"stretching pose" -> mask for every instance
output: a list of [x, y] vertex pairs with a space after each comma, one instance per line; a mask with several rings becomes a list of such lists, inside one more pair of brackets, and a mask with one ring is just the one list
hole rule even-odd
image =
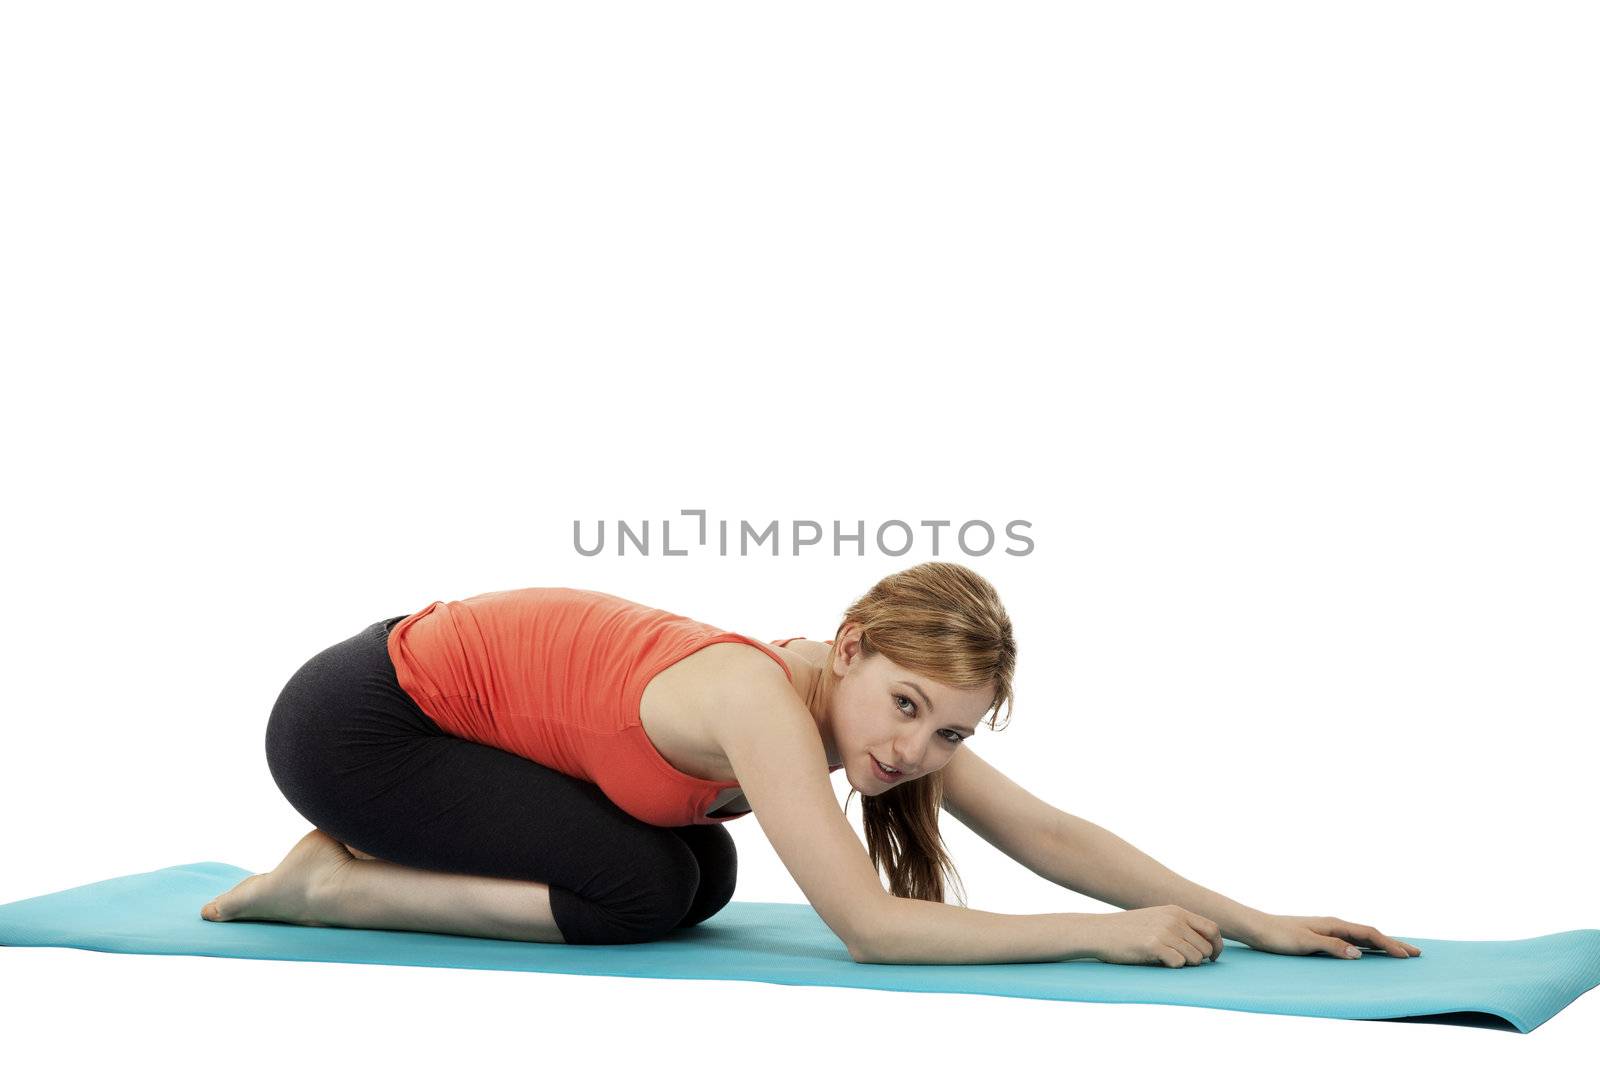
[[[266, 726], [266, 760], [283, 795], [314, 826], [270, 873], [252, 875], [201, 908], [202, 918], [403, 930], [567, 944], [613, 944], [655, 940], [710, 918], [733, 897], [737, 855], [725, 822], [751, 812], [807, 898], [856, 961], [867, 963], [1005, 963], [1092, 957], [1111, 963], [1180, 967], [1218, 958], [1225, 936], [1271, 953], [1358, 956], [1360, 944], [1406, 958], [1421, 951], [1369, 927], [1330, 917], [1280, 916], [1254, 910], [1182, 878], [1107, 830], [1039, 800], [978, 757], [966, 742], [987, 713], [1009, 703], [1016, 652], [1010, 621], [993, 587], [969, 567], [934, 561], [885, 577], [848, 609], [831, 642], [792, 638], [771, 644], [597, 591], [536, 587], [435, 602], [412, 614], [382, 620], [310, 658], [283, 687]], [[937, 829], [941, 807], [1032, 872], [1126, 912], [1004, 915], [944, 903], [943, 873], [956, 874]], [[828, 774], [841, 769], [863, 800], [865, 851], [830, 788]]]

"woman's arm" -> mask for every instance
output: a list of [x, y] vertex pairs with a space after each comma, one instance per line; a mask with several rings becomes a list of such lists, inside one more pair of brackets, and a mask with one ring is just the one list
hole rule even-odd
[[1266, 914], [1183, 878], [1108, 830], [1056, 808], [1025, 790], [963, 745], [944, 769], [944, 807], [970, 829], [1034, 873], [1075, 892], [1127, 910], [1173, 904], [1215, 921], [1225, 937], [1242, 942]]
[[1060, 886], [1127, 910], [1173, 904], [1211, 919], [1221, 928], [1223, 938], [1248, 942], [1258, 922], [1269, 916], [1182, 877], [1115, 834], [1087, 820], [1062, 812], [1062, 836], [1054, 851], [1039, 859], [1049, 873], [1043, 875]]

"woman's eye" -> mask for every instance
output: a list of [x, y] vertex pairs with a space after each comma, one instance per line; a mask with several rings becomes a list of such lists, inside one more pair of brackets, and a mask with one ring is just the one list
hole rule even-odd
[[[958, 734], [953, 731], [940, 733], [940, 736], [952, 744], [957, 744], [961, 742], [965, 739], [962, 735]], [[913, 714], [915, 710], [915, 702], [901, 695], [895, 693], [894, 698], [897, 701], [904, 701], [910, 706]]]

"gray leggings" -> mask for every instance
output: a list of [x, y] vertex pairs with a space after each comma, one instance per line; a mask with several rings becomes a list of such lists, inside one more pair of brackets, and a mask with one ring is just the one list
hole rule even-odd
[[266, 760], [279, 789], [302, 817], [337, 840], [386, 861], [417, 868], [547, 883], [554, 920], [568, 944], [611, 944], [650, 941], [704, 921], [732, 899], [738, 859], [731, 833], [721, 824], [657, 828], [622, 811], [596, 786], [510, 752], [446, 734], [400, 688], [386, 645], [388, 629], [404, 615], [382, 620], [313, 656], [290, 679], [275, 702], [266, 730]]

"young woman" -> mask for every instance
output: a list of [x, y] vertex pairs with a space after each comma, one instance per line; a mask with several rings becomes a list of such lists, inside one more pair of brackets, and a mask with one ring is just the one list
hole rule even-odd
[[[633, 943], [661, 938], [710, 918], [733, 897], [737, 854], [724, 822], [751, 812], [814, 908], [858, 961], [908, 963], [1032, 962], [1090, 956], [1109, 962], [1182, 967], [1218, 957], [1224, 935], [1268, 952], [1345, 954], [1354, 941], [1408, 957], [1421, 951], [1367, 927], [1328, 917], [1268, 916], [1183, 879], [1111, 833], [1042, 802], [980, 759], [965, 744], [986, 714], [1010, 702], [1016, 651], [1010, 621], [992, 585], [968, 567], [932, 561], [886, 577], [848, 608], [831, 642], [792, 638], [770, 644], [601, 592], [567, 588], [534, 588], [484, 594], [383, 620], [314, 656], [291, 677], [273, 708], [265, 736], [268, 765], [285, 798], [314, 826], [271, 873], [251, 876], [203, 907], [203, 918], [421, 931], [568, 944]], [[1023, 865], [1063, 886], [1132, 911], [1004, 915], [944, 904], [943, 872], [956, 875], [938, 832], [941, 807]], [[839, 769], [863, 799], [865, 851], [830, 788], [827, 775]]]

